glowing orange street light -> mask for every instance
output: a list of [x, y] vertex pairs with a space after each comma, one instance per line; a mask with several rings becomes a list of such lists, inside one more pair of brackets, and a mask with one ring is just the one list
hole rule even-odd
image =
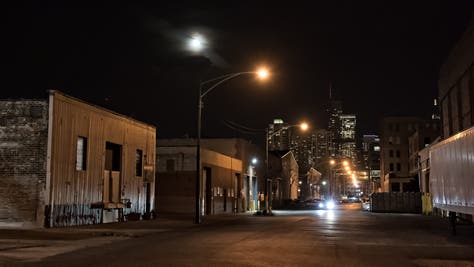
[[257, 75], [260, 79], [266, 79], [269, 75], [269, 73], [267, 69], [265, 68], [261, 68], [256, 71]]

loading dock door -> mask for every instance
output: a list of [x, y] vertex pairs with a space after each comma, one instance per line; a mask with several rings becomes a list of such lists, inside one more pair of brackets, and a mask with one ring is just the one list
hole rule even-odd
[[120, 203], [120, 186], [121, 164], [121, 156], [122, 146], [108, 142], [106, 142], [106, 147], [105, 168], [104, 172], [103, 203]]

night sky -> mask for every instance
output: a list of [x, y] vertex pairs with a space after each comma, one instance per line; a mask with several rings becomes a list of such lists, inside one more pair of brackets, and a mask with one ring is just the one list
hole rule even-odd
[[[466, 27], [474, 9], [474, 1], [314, 1], [318, 4], [291, 6], [291, 2], [281, 6], [244, 3], [240, 6], [220, 5], [159, 4], [153, 7], [129, 6], [118, 9], [109, 7], [100, 9], [82, 8], [75, 9], [43, 6], [5, 9], [1, 17], [2, 71], [0, 98], [45, 98], [47, 89], [55, 89], [156, 126], [158, 137], [196, 136], [197, 98], [199, 82], [228, 73], [254, 70], [257, 66], [266, 65], [273, 72], [268, 82], [261, 82], [250, 76], [240, 76], [218, 87], [205, 98], [203, 114], [203, 137], [241, 137], [251, 139], [258, 143], [263, 141], [264, 134], [250, 134], [230, 128], [229, 124], [237, 124], [253, 129], [263, 129], [276, 117], [291, 123], [306, 119], [312, 127], [324, 128], [328, 125], [325, 110], [328, 99], [328, 85], [332, 83], [334, 99], [343, 101], [344, 112], [358, 115], [359, 135], [378, 133], [380, 117], [387, 115], [414, 115], [428, 118], [432, 111], [432, 99], [437, 96], [437, 82], [440, 66]], [[188, 38], [196, 32], [206, 36], [208, 47], [201, 55], [184, 49]]]

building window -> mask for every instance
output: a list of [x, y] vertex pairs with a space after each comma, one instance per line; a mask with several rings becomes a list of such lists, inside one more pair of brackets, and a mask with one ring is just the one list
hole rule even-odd
[[396, 150], [396, 157], [399, 158], [400, 158], [400, 150]]
[[393, 126], [390, 122], [388, 125], [388, 128], [390, 132], [393, 131]]
[[175, 169], [175, 160], [173, 159], [167, 159], [166, 164], [166, 170], [169, 171], [174, 171]]
[[395, 125], [395, 132], [399, 132], [399, 128], [400, 128], [398, 123], [396, 124]]
[[394, 164], [392, 163], [389, 164], [389, 169], [390, 171], [394, 171]]
[[389, 150], [389, 157], [392, 158], [393, 156], [393, 150]]
[[394, 192], [400, 192], [400, 183], [396, 182], [397, 183], [391, 183], [391, 191]]
[[388, 139], [388, 143], [391, 144], [393, 143], [393, 138], [391, 135]]
[[142, 176], [142, 172], [143, 168], [142, 165], [143, 159], [143, 151], [138, 149], [136, 151], [136, 176]]
[[76, 161], [76, 170], [80, 171], [85, 170], [86, 170], [87, 154], [87, 139], [88, 138], [79, 136], [77, 139]]
[[397, 163], [397, 171], [401, 171], [401, 164], [399, 163]]
[[376, 151], [380, 151], [380, 146], [374, 146], [373, 150]]

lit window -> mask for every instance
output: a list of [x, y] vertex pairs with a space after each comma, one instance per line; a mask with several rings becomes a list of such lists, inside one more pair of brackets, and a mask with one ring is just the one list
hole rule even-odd
[[87, 154], [87, 139], [88, 138], [79, 136], [77, 139], [77, 143], [76, 160], [76, 170], [80, 171], [82, 170], [86, 170]]

